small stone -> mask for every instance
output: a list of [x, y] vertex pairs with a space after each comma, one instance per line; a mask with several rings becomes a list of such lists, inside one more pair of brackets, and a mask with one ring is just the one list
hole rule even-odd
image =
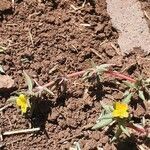
[[105, 25], [106, 24], [97, 24], [99, 25], [95, 27], [95, 29], [96, 33], [100, 33], [103, 32]]
[[76, 120], [72, 118], [67, 118], [66, 121], [67, 125], [74, 128], [78, 128], [76, 127], [78, 126]]
[[11, 68], [7, 65], [3, 66], [4, 71], [6, 72]]
[[57, 119], [59, 116], [59, 112], [55, 109], [53, 109], [51, 113], [51, 115], [49, 115], [48, 119], [52, 121], [58, 120]]
[[96, 131], [97, 132], [92, 132], [94, 133], [90, 136], [97, 141], [100, 140], [100, 134]]
[[8, 60], [6, 61], [11, 60], [11, 56], [7, 55], [5, 55], [5, 60]]
[[54, 24], [55, 22], [55, 17], [54, 16], [50, 16], [47, 20], [48, 23]]
[[0, 5], [0, 12], [3, 11], [4, 11], [8, 10], [12, 8], [11, 3], [10, 1], [6, 0], [1, 0]]
[[101, 143], [103, 144], [107, 143], [109, 139], [108, 136], [104, 136], [104, 137], [100, 139]]
[[0, 75], [0, 91], [3, 91], [8, 90], [14, 87], [14, 81], [10, 76], [6, 75]]

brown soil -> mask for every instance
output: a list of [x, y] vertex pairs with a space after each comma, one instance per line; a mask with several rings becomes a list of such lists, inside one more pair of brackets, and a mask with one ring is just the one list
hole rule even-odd
[[[12, 76], [16, 84], [16, 88], [21, 89], [26, 88], [22, 72], [24, 70], [41, 85], [47, 83], [61, 73], [59, 72], [68, 73], [82, 70], [91, 67], [91, 58], [96, 64], [108, 63], [112, 63], [116, 64], [115, 69], [135, 77], [141, 74], [145, 77], [150, 76], [150, 56], [146, 56], [138, 49], [126, 56], [121, 56], [111, 45], [112, 42], [117, 46], [116, 41], [118, 34], [111, 24], [110, 19], [106, 11], [106, 4], [105, 0], [98, 0], [95, 2], [91, 0], [87, 0], [85, 7], [75, 10], [70, 6], [81, 7], [84, 1], [80, 0], [63, 0], [49, 1], [47, 0], [43, 3], [38, 3], [37, 0], [18, 0], [15, 4], [15, 8], [12, 7], [9, 0], [3, 0], [0, 4], [0, 46], [7, 47], [4, 54], [0, 54], [0, 61], [7, 75]], [[118, 143], [111, 144], [108, 138], [113, 136], [112, 130], [107, 134], [103, 131], [92, 131], [89, 126], [94, 123], [99, 116], [100, 110], [100, 101], [102, 100], [107, 102], [114, 99], [119, 100], [122, 96], [122, 92], [109, 78], [105, 80], [104, 87], [98, 86], [90, 86], [87, 94], [84, 93], [87, 88], [80, 79], [70, 79], [67, 91], [57, 97], [53, 98], [43, 97], [43, 100], [38, 101], [37, 111], [33, 113], [32, 119], [26, 119], [13, 107], [9, 107], [1, 114], [0, 125], [0, 129], [4, 131], [34, 127], [41, 127], [42, 130], [36, 134], [30, 134], [7, 136], [0, 143], [4, 145], [3, 149], [19, 149], [26, 150], [31, 149], [67, 150], [75, 140], [79, 142], [83, 150], [96, 150], [98, 146], [105, 150], [118, 149], [125, 149], [136, 150], [136, 139], [126, 139], [122, 138]], [[4, 106], [11, 93], [0, 93], [0, 107]], [[144, 112], [141, 106], [136, 109], [141, 114]], [[101, 58], [91, 51], [94, 49], [100, 54]], [[48, 72], [55, 66], [58, 68], [53, 72]], [[84, 26], [89, 23], [91, 26]]]

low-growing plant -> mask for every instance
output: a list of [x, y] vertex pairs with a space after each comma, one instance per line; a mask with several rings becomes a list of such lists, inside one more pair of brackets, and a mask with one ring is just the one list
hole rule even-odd
[[[53, 96], [54, 96], [54, 93], [47, 87], [51, 87], [54, 91], [55, 88], [59, 86], [62, 89], [64, 85], [66, 85], [67, 80], [72, 77], [81, 76], [86, 81], [94, 82], [95, 80], [101, 82], [106, 73], [109, 76], [125, 80], [127, 80], [123, 82], [131, 88], [125, 92], [125, 96], [127, 97], [128, 101], [130, 101], [134, 90], [139, 90], [139, 96], [143, 99], [145, 99], [144, 94], [143, 94], [141, 89], [139, 88], [140, 86], [146, 90], [144, 91], [148, 91], [147, 84], [149, 84], [149, 80], [143, 81], [142, 79], [141, 82], [135, 80], [131, 78], [116, 71], [112, 71], [111, 67], [115, 64], [109, 64], [95, 65], [93, 61], [92, 64], [92, 68], [89, 68], [89, 69], [77, 72], [66, 75], [67, 76], [58, 77], [53, 81], [50, 82], [42, 86], [37, 83], [36, 81], [31, 79], [25, 71], [23, 71], [23, 74], [25, 78], [26, 83], [28, 87], [28, 89], [26, 90], [22, 90], [15, 93], [16, 95], [11, 97], [7, 100], [14, 103], [21, 108], [22, 113], [25, 113], [27, 110], [32, 108], [30, 101], [32, 97], [39, 97], [44, 93], [46, 92]], [[35, 83], [37, 87], [33, 88], [33, 86]], [[17, 104], [17, 100], [18, 98], [18, 102]], [[142, 82], [142, 87], [141, 85]], [[20, 102], [19, 100], [20, 98]]]
[[130, 83], [132, 82], [126, 81], [124, 81], [124, 85], [125, 84], [127, 88], [124, 95], [125, 97], [129, 97], [130, 96], [129, 102], [130, 100], [131, 102], [131, 98], [134, 96], [138, 95], [139, 98], [144, 101], [147, 99], [148, 101], [150, 98], [150, 78], [146, 79], [145, 79], [139, 78], [141, 79], [137, 79], [136, 82]]
[[14, 96], [12, 96], [6, 101], [13, 103], [15, 106], [20, 108], [21, 109], [21, 113], [24, 114], [25, 114], [29, 111], [27, 110], [31, 110], [33, 108], [32, 105], [33, 103], [30, 102], [33, 97], [36, 98], [36, 97], [40, 97], [43, 92], [46, 92], [52, 95], [54, 95], [53, 92], [52, 92], [48, 89], [46, 87], [41, 89], [39, 89], [35, 91], [33, 88], [34, 81], [31, 79], [25, 71], [23, 71], [23, 73], [26, 83], [28, 87], [28, 88], [29, 89], [25, 90], [18, 91], [14, 93], [13, 92]]
[[120, 102], [115, 102], [114, 105], [107, 105], [101, 102], [101, 105], [103, 109], [101, 113], [99, 118], [97, 119], [96, 123], [92, 128], [93, 130], [100, 129], [108, 127], [113, 124], [115, 124], [117, 127], [115, 135], [112, 139], [111, 141], [118, 139], [121, 134], [124, 133], [125, 133], [129, 138], [131, 134], [128, 129], [129, 128], [131, 128], [139, 132], [144, 133], [146, 132], [144, 128], [140, 125], [135, 125], [132, 120], [131, 117], [132, 117], [129, 110], [129, 97], [127, 97]]
[[[124, 98], [122, 101], [116, 102], [115, 101], [113, 105], [107, 105], [101, 102], [102, 110], [100, 116], [97, 121], [95, 125], [91, 128], [94, 129], [98, 129], [111, 126], [113, 124], [115, 124], [117, 128], [116, 131], [115, 135], [112, 139], [112, 141], [118, 138], [123, 133], [124, 133], [129, 137], [131, 134], [129, 130], [127, 129], [131, 128], [141, 133], [146, 133], [145, 128], [143, 127], [139, 124], [134, 124], [132, 119], [132, 115], [130, 112], [130, 103], [132, 99], [133, 96], [138, 94], [139, 98], [143, 100], [149, 99], [150, 97], [150, 79], [138, 79], [136, 80], [128, 76], [113, 70], [112, 67], [113, 69], [114, 64], [103, 64], [98, 66], [93, 63], [92, 62], [92, 67], [88, 69], [57, 77], [52, 81], [44, 85], [39, 85], [36, 81], [31, 79], [25, 71], [23, 71], [23, 72], [28, 89], [26, 90], [22, 90], [15, 93], [15, 96], [10, 97], [9, 102], [13, 102], [15, 105], [21, 109], [22, 114], [26, 114], [29, 111], [33, 112], [34, 104], [32, 101], [32, 98], [39, 98], [43, 95], [42, 94], [46, 92], [51, 95], [54, 96], [53, 90], [58, 89], [64, 89], [60, 91], [65, 91], [67, 86], [67, 82], [70, 78], [79, 76], [83, 78], [84, 81], [90, 81], [88, 82], [92, 83], [95, 81], [102, 82], [105, 75], [119, 79], [121, 79], [124, 81], [119, 83], [120, 86], [125, 85], [126, 85], [125, 93], [124, 94]], [[49, 89], [47, 88], [51, 88], [51, 90]]]
[[97, 121], [97, 123], [91, 128], [93, 129], [97, 129], [102, 128], [108, 126], [113, 123], [116, 123], [118, 128], [116, 134], [115, 133], [115, 138], [118, 138], [123, 131], [127, 136], [130, 136], [130, 134], [127, 128], [127, 124], [129, 121], [130, 116], [129, 111], [128, 104], [123, 101], [121, 102], [115, 102], [113, 106], [111, 105], [106, 105], [102, 103], [101, 102], [103, 110], [100, 116]]
[[91, 80], [92, 82], [92, 78], [94, 80], [102, 81], [103, 79], [102, 80], [104, 73], [109, 70], [110, 70], [110, 67], [114, 64], [104, 64], [97, 66], [93, 61], [92, 64], [92, 68], [86, 70], [84, 74], [83, 75], [83, 80], [89, 80], [87, 81]]

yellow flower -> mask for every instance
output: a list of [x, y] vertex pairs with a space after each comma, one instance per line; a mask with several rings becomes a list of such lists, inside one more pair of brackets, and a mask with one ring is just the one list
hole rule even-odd
[[115, 104], [114, 111], [112, 113], [113, 117], [126, 118], [129, 116], [128, 109], [128, 105], [125, 103], [120, 102], [116, 102]]
[[27, 111], [28, 106], [29, 107], [27, 98], [24, 94], [20, 94], [18, 98], [16, 100], [16, 105], [20, 107], [22, 112], [22, 113], [26, 113]]

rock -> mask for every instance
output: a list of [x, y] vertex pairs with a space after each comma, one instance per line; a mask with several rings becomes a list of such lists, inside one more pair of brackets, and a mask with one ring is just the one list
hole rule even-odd
[[7, 0], [0, 0], [0, 12], [1, 12], [12, 9], [11, 2]]
[[105, 25], [106, 24], [98, 24], [95, 28], [96, 33], [100, 33], [103, 32]]
[[10, 76], [6, 75], [0, 75], [0, 91], [3, 91], [1, 92], [9, 90], [13, 88], [14, 88], [15, 82], [14, 81]]
[[124, 0], [126, 1], [118, 0], [106, 0], [107, 4], [107, 11], [111, 18], [112, 23], [115, 28], [119, 31], [119, 36], [118, 43], [123, 54], [125, 53], [129, 53], [135, 48], [140, 48], [146, 52], [146, 53], [150, 53], [150, 37], [149, 28], [146, 20], [143, 14], [143, 11], [142, 11], [140, 2], [136, 0]]

